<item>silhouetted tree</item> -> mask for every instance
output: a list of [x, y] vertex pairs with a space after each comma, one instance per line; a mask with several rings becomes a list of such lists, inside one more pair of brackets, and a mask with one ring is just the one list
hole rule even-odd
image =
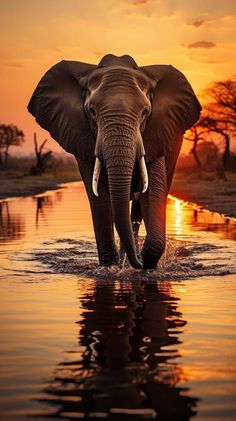
[[193, 155], [197, 165], [197, 167], [200, 171], [202, 168], [202, 164], [197, 151], [197, 147], [200, 141], [204, 142], [206, 139], [206, 128], [201, 126], [201, 119], [193, 126], [192, 126], [190, 130], [188, 130], [184, 137], [187, 140], [193, 142], [193, 146], [190, 151]]
[[209, 134], [212, 133], [218, 134], [222, 138], [223, 138], [225, 144], [224, 149], [224, 151], [222, 157], [222, 166], [225, 171], [229, 168], [230, 156], [230, 130], [229, 130], [227, 122], [220, 121], [216, 115], [214, 119], [213, 116], [214, 111], [212, 109], [207, 117], [206, 115], [202, 121], [201, 120], [202, 127], [205, 127]]
[[52, 151], [46, 148], [45, 149], [46, 142], [47, 144], [47, 139], [44, 140], [40, 146], [38, 146], [37, 140], [36, 133], [34, 133], [34, 141], [36, 160], [36, 166], [32, 167], [30, 171], [31, 175], [35, 175], [42, 174], [45, 170], [49, 160], [52, 154]]
[[205, 107], [205, 117], [201, 121], [201, 125], [208, 130], [209, 133], [212, 132], [216, 133], [223, 138], [225, 145], [222, 158], [223, 168], [225, 170], [229, 169], [231, 155], [230, 152], [230, 139], [236, 136], [236, 75], [233, 78], [228, 80], [215, 82], [206, 90], [209, 100]]
[[17, 126], [12, 124], [8, 125], [4, 124], [0, 124], [0, 167], [6, 166], [7, 164], [8, 159], [9, 155], [9, 148], [12, 146], [21, 146], [25, 140], [23, 131], [19, 129], [18, 128]]
[[221, 160], [221, 155], [219, 150], [217, 146], [213, 141], [207, 140], [199, 143], [198, 148], [198, 156], [200, 160], [203, 167], [211, 171], [216, 169], [220, 166]]

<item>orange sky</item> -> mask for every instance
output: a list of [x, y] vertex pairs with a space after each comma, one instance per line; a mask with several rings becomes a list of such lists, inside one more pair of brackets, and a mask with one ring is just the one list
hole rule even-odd
[[[24, 148], [25, 152], [33, 151], [33, 131], [37, 132], [40, 139], [50, 138], [47, 132], [40, 129], [26, 109], [28, 101], [38, 81], [48, 68], [62, 59], [83, 61], [96, 64], [104, 54], [111, 53], [118, 55], [131, 54], [139, 65], [156, 64], [173, 64], [185, 74], [198, 95], [211, 81], [230, 77], [235, 73], [236, 55], [236, 0], [205, 0], [201, 2], [197, 0], [52, 0], [42, 0], [35, 2], [28, 0], [1, 1], [1, 36], [0, 69], [1, 105], [0, 122], [5, 123], [15, 123], [25, 132], [27, 141]], [[50, 140], [49, 147], [59, 151], [54, 140]]]

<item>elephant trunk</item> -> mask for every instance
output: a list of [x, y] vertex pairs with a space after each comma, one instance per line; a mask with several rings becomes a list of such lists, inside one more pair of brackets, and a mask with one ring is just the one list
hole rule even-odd
[[113, 165], [113, 159], [108, 159], [106, 162], [107, 174], [108, 172], [109, 187], [113, 217], [116, 229], [124, 246], [126, 252], [131, 265], [138, 269], [142, 267], [137, 257], [135, 244], [130, 216], [129, 201], [130, 203], [130, 195], [133, 166], [122, 163], [122, 166]]

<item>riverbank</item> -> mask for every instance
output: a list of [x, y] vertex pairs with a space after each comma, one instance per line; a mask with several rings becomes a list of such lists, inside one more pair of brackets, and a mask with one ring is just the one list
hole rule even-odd
[[[214, 174], [201, 173], [203, 174], [190, 174], [176, 173], [174, 177], [170, 193], [175, 196], [186, 201], [193, 202], [203, 206], [207, 209], [236, 218], [236, 173], [227, 173], [227, 180], [218, 179]], [[28, 196], [40, 194], [48, 190], [54, 190], [59, 188], [60, 184], [73, 181], [80, 181], [79, 173], [71, 172], [64, 172], [59, 175], [51, 174], [45, 174], [41, 176], [26, 176], [2, 172], [0, 175], [0, 200], [11, 197]]]
[[80, 181], [80, 176], [78, 170], [76, 173], [72, 172], [57, 174], [57, 175], [48, 173], [40, 176], [24, 176], [24, 175], [5, 172], [0, 173], [0, 200], [12, 197], [23, 197], [30, 196], [42, 193], [49, 190], [55, 190], [59, 188], [61, 183], [76, 181]]
[[209, 173], [190, 174], [176, 173], [173, 180], [170, 193], [175, 196], [186, 201], [196, 203], [211, 211], [213, 211], [232, 217], [236, 217], [236, 173], [226, 173], [226, 180], [221, 179], [216, 177], [215, 174]]

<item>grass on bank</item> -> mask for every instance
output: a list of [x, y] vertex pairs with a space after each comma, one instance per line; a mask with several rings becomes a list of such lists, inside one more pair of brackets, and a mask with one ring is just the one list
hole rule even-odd
[[43, 174], [39, 175], [30, 175], [30, 170], [34, 164], [34, 158], [24, 157], [26, 158], [13, 158], [10, 160], [7, 168], [0, 171], [0, 199], [8, 197], [33, 195], [44, 192], [44, 191], [56, 188], [58, 184], [71, 181], [78, 181], [81, 179], [76, 161], [73, 157], [64, 159], [59, 158], [55, 159]]

